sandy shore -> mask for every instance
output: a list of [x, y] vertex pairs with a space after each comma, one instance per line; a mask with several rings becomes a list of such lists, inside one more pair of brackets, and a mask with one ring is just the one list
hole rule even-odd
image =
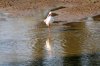
[[58, 7], [62, 6], [66, 7], [66, 8], [54, 11], [56, 13], [60, 15], [55, 19], [60, 20], [71, 21], [84, 18], [86, 17], [99, 15], [100, 13], [100, 1], [98, 0], [83, 0], [85, 1], [81, 0], [32, 0], [34, 1], [30, 0], [0, 0], [0, 11], [3, 12], [7, 12], [11, 14], [9, 15], [16, 16], [32, 16], [37, 18], [41, 18], [41, 19], [45, 18], [45, 17], [49, 11]]

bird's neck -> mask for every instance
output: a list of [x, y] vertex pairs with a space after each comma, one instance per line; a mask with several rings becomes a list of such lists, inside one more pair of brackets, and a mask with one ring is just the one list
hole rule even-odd
[[50, 15], [49, 15], [48, 17], [54, 17]]

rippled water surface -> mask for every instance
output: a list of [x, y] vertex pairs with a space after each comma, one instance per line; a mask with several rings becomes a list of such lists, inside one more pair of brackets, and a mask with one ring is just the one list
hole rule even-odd
[[[72, 23], [68, 24], [68, 26], [63, 25], [59, 26], [60, 25], [55, 24], [51, 26], [51, 30], [49, 33], [47, 26], [42, 22], [35, 21], [33, 18], [15, 18], [3, 17], [5, 18], [0, 18], [0, 66], [100, 66], [100, 21], [88, 21], [85, 23]], [[68, 27], [69, 26], [71, 27]]]

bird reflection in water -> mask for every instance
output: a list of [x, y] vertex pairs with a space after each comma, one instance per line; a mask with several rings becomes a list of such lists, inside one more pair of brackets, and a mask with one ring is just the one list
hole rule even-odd
[[52, 51], [51, 40], [51, 35], [49, 31], [48, 37], [46, 41], [45, 47], [47, 55], [48, 56], [50, 56], [47, 58], [51, 58], [53, 53], [52, 54], [53, 49]]
[[46, 43], [46, 49], [49, 51], [51, 51], [50, 39], [51, 38], [47, 38]]

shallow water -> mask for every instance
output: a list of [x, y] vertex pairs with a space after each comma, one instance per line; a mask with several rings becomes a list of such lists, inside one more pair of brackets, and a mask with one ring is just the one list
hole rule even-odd
[[55, 24], [51, 26], [51, 31], [49, 32], [47, 27], [43, 22], [41, 23], [37, 21], [36, 21], [32, 18], [22, 18], [2, 17], [0, 20], [0, 66], [100, 66], [100, 21], [88, 21], [85, 23], [82, 22], [78, 23], [72, 23], [68, 24], [68, 26], [63, 25], [59, 26], [60, 25]]

